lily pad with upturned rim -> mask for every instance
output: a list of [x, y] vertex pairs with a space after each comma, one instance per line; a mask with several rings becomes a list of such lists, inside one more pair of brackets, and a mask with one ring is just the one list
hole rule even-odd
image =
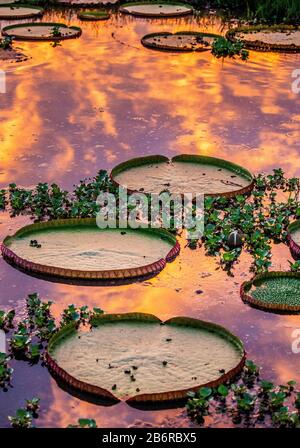
[[275, 25], [271, 26], [263, 25], [258, 25], [254, 26], [247, 26], [230, 29], [227, 33], [226, 36], [230, 41], [235, 42], [239, 40], [243, 42], [246, 48], [254, 50], [294, 53], [300, 52], [300, 26], [294, 25]]
[[132, 2], [123, 4], [119, 9], [120, 12], [131, 15], [139, 17], [157, 18], [158, 17], [169, 18], [175, 17], [189, 15], [193, 13], [193, 8], [190, 4], [175, 2], [166, 2], [146, 1], [144, 2]]
[[213, 40], [219, 37], [218, 35], [210, 33], [205, 33], [189, 31], [182, 31], [177, 33], [161, 32], [153, 33], [145, 35], [141, 40], [141, 42], [145, 47], [158, 50], [169, 51], [189, 52], [193, 51], [198, 52], [210, 50]]
[[[68, 26], [64, 24], [51, 22], [34, 22], [32, 23], [26, 23], [10, 25], [2, 28], [2, 35], [5, 36], [14, 38], [15, 40], [34, 41], [60, 41], [62, 40], [76, 38], [80, 36], [82, 32], [81, 28], [73, 26]], [[55, 35], [55, 29], [61, 34]]]
[[144, 276], [154, 276], [178, 255], [180, 248], [176, 238], [168, 232], [161, 229], [101, 229], [97, 227], [95, 219], [87, 218], [85, 219], [66, 219], [37, 223], [22, 228], [13, 235], [6, 238], [3, 242], [1, 249], [4, 258], [13, 265], [29, 273], [45, 275], [59, 278], [102, 281], [121, 281], [127, 279], [137, 279]]
[[42, 16], [44, 12], [44, 8], [28, 4], [18, 4], [8, 3], [6, 4], [0, 4], [0, 20], [4, 19], [5, 20], [9, 20], [26, 19], [35, 17]]
[[257, 308], [268, 311], [287, 313], [291, 314], [300, 312], [300, 273], [296, 272], [272, 271], [255, 276], [251, 281], [244, 282], [241, 287], [241, 297], [243, 301]]
[[110, 18], [110, 14], [105, 11], [96, 10], [93, 10], [89, 11], [84, 11], [77, 14], [79, 15], [77, 15], [80, 20], [95, 21], [107, 20]]
[[131, 159], [114, 167], [110, 175], [111, 179], [116, 185], [126, 187], [129, 192], [158, 193], [166, 190], [172, 193], [182, 194], [187, 193], [202, 193], [208, 196], [220, 196], [233, 197], [239, 194], [247, 194], [254, 188], [254, 181], [250, 172], [240, 166], [222, 159], [212, 157], [197, 155], [179, 155], [172, 158], [171, 160], [164, 156], [156, 155]]
[[292, 255], [295, 260], [300, 260], [300, 220], [293, 222], [288, 228], [288, 232], [287, 241]]
[[176, 317], [163, 322], [153, 315], [141, 313], [102, 315], [92, 320], [93, 331], [79, 331], [73, 324], [60, 330], [50, 341], [46, 355], [47, 364], [53, 375], [78, 392], [85, 393], [115, 402], [126, 401], [130, 404], [179, 401], [186, 399], [188, 391], [197, 391], [203, 386], [214, 387], [229, 381], [242, 370], [245, 359], [245, 352], [241, 340], [219, 325], [185, 317]]

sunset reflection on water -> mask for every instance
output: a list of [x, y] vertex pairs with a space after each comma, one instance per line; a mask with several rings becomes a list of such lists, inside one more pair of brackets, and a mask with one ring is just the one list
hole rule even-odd
[[[209, 52], [193, 54], [173, 54], [151, 51], [141, 46], [140, 39], [144, 34], [157, 31], [201, 30], [223, 34], [227, 29], [217, 17], [162, 20], [144, 20], [115, 14], [108, 22], [79, 22], [74, 11], [48, 12], [43, 19], [81, 26], [84, 31], [80, 39], [70, 40], [55, 48], [48, 43], [15, 43], [32, 59], [20, 64], [0, 63], [0, 68], [7, 70], [7, 94], [0, 94], [0, 186], [13, 182], [23, 186], [32, 186], [39, 182], [59, 183], [63, 188], [70, 188], [82, 178], [94, 176], [100, 168], [111, 169], [114, 165], [131, 157], [156, 153], [170, 156], [180, 153], [206, 154], [225, 158], [243, 165], [255, 173], [281, 167], [291, 176], [300, 175], [300, 97], [291, 92], [292, 71], [300, 67], [300, 56], [251, 52], [249, 62], [215, 60]], [[263, 375], [279, 382], [300, 378], [300, 357], [291, 352], [292, 331], [300, 325], [299, 316], [280, 316], [255, 310], [243, 304], [239, 296], [239, 284], [249, 277], [249, 256], [245, 255], [235, 270], [235, 278], [230, 278], [218, 268], [215, 260], [204, 256], [203, 248], [194, 252], [184, 248], [179, 257], [156, 278], [137, 284], [114, 287], [81, 287], [47, 282], [29, 277], [0, 261], [1, 290], [0, 303], [3, 308], [16, 307], [19, 315], [24, 315], [24, 297], [35, 290], [45, 298], [54, 300], [53, 310], [56, 316], [69, 304], [99, 306], [107, 312], [139, 311], [152, 313], [163, 319], [178, 315], [187, 315], [223, 324], [242, 338], [250, 358], [263, 367]], [[181, 410], [137, 411], [122, 403], [108, 408], [87, 403], [69, 395], [58, 387], [45, 368], [28, 366], [21, 362], [15, 364], [14, 388], [0, 398], [0, 426], [7, 425], [7, 417], [23, 404], [23, 399], [38, 395], [42, 400], [42, 413], [36, 425], [66, 426], [81, 417], [95, 418], [99, 426], [124, 426], [146, 422], [161, 425], [189, 424]], [[273, 269], [284, 269], [288, 267], [289, 252], [284, 246], [275, 246], [273, 259]], [[26, 222], [25, 217], [11, 220], [4, 213], [0, 218], [2, 238]]]

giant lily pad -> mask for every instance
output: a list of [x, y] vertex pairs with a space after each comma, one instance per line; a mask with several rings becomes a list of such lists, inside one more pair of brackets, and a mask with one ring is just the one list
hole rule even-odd
[[185, 32], [181, 31], [176, 33], [163, 32], [155, 33], [148, 34], [143, 37], [141, 41], [144, 46], [150, 48], [159, 50], [172, 51], [180, 51], [184, 52], [191, 51], [205, 51], [210, 49], [214, 39], [220, 37], [217, 35], [208, 33], [192, 32]]
[[110, 14], [105, 11], [101, 10], [91, 10], [89, 11], [85, 11], [78, 13], [78, 18], [85, 21], [96, 21], [107, 20], [110, 18]]
[[298, 313], [300, 310], [300, 272], [268, 272], [256, 276], [253, 280], [243, 283], [241, 287], [241, 296], [244, 301], [257, 308], [269, 311], [281, 312]]
[[159, 193], [166, 190], [172, 193], [182, 194], [187, 193], [201, 193], [212, 196], [225, 196], [229, 197], [251, 191], [253, 187], [253, 178], [249, 171], [233, 163], [220, 159], [206, 156], [192, 155], [182, 155], [173, 157], [171, 160], [163, 156], [151, 156], [132, 159], [117, 166], [111, 171], [111, 178], [116, 184], [124, 186], [130, 191], [136, 191], [148, 193]]
[[75, 38], [80, 36], [82, 31], [79, 27], [72, 26], [68, 27], [69, 26], [59, 23], [55, 23], [35, 22], [33, 23], [28, 23], [16, 24], [7, 26], [2, 29], [2, 35], [5, 36], [12, 37], [17, 40], [42, 41], [58, 41], [62, 40]]
[[265, 25], [255, 26], [241, 27], [232, 29], [227, 32], [227, 38], [232, 41], [242, 40], [246, 48], [262, 51], [296, 52], [300, 52], [300, 26], [280, 25], [269, 26]]
[[292, 255], [295, 260], [299, 260], [300, 258], [300, 220], [298, 220], [291, 224], [288, 229], [288, 244]]
[[187, 391], [196, 391], [202, 386], [214, 387], [233, 378], [243, 367], [245, 356], [242, 342], [223, 327], [210, 323], [186, 317], [178, 317], [170, 319], [163, 323], [156, 316], [140, 313], [102, 315], [92, 321], [92, 331], [77, 330], [75, 325], [68, 326], [59, 331], [50, 341], [46, 357], [49, 368], [54, 375], [75, 390], [115, 401], [122, 400], [132, 403], [162, 402], [186, 399]]
[[36, 17], [42, 15], [44, 11], [43, 8], [41, 8], [36, 6], [21, 4], [23, 5], [4, 4], [0, 6], [0, 19], [8, 19], [6, 20], [15, 19], [24, 19]]
[[193, 13], [193, 9], [190, 5], [182, 3], [177, 3], [161, 2], [163, 3], [145, 1], [145, 2], [126, 3], [119, 8], [119, 11], [125, 13], [141, 17], [171, 17], [182, 16], [187, 15]]
[[160, 229], [128, 229], [124, 230], [110, 229], [101, 230], [96, 224], [96, 219], [69, 219], [44, 222], [31, 225], [21, 228], [14, 236], [6, 238], [2, 245], [2, 253], [5, 259], [14, 265], [28, 272], [68, 279], [95, 280], [121, 280], [154, 275], [163, 269], [168, 261], [172, 261], [179, 254], [179, 245], [174, 237], [169, 233]]

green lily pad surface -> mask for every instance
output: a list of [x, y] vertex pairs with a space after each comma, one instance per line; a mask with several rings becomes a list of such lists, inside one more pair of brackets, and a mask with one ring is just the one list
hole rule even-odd
[[245, 301], [258, 307], [265, 309], [283, 311], [298, 312], [300, 309], [300, 273], [286, 272], [271, 272], [259, 275], [250, 282], [245, 283], [242, 288], [242, 294]]

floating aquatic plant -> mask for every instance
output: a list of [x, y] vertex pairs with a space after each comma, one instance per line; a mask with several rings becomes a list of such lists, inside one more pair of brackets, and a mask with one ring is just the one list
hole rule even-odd
[[11, 379], [13, 371], [13, 370], [9, 365], [9, 363], [10, 357], [5, 354], [0, 352], [0, 388], [4, 388], [11, 383]]
[[217, 58], [224, 58], [228, 57], [233, 59], [238, 56], [241, 60], [246, 61], [249, 57], [249, 51], [245, 49], [244, 43], [238, 40], [234, 43], [230, 41], [224, 37], [218, 37], [213, 41], [211, 53]]

